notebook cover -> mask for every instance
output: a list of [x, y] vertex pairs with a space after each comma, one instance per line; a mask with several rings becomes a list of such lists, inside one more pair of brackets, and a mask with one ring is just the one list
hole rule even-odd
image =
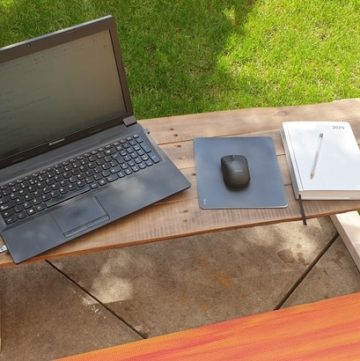
[[360, 199], [360, 151], [355, 137], [352, 131], [350, 124], [346, 122], [312, 121], [301, 121], [299, 122], [284, 122], [282, 126], [282, 136], [296, 197], [301, 194], [303, 199], [340, 199], [347, 198]]
[[[199, 204], [202, 209], [236, 208], [281, 208], [287, 206], [287, 201], [280, 171], [272, 139], [271, 137], [232, 137], [230, 138], [198, 138], [194, 139], [194, 146], [196, 165], [197, 184]], [[231, 190], [226, 187], [223, 180], [220, 163], [223, 156], [235, 154], [244, 155], [248, 161], [251, 180], [249, 184], [245, 189], [239, 190]]]

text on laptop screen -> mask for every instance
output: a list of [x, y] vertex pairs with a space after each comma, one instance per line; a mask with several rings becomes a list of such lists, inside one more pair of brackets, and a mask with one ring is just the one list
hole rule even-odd
[[95, 127], [124, 115], [125, 111], [125, 105], [109, 31], [105, 30], [92, 35], [87, 36], [0, 64], [0, 160], [20, 152], [32, 149], [40, 145], [58, 141], [70, 135]]

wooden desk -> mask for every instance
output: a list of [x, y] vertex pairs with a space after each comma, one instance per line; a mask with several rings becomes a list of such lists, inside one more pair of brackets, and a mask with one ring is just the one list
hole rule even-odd
[[[248, 109], [159, 118], [140, 121], [144, 126], [149, 129], [154, 139], [173, 160], [193, 184], [191, 189], [111, 224], [33, 259], [35, 261], [120, 247], [124, 247], [197, 234], [270, 223], [301, 220], [299, 206], [294, 196], [279, 131], [282, 121], [301, 120], [341, 120], [350, 121], [357, 138], [360, 139], [360, 99], [354, 99], [322, 104], [290, 107]], [[281, 209], [201, 210], [198, 205], [195, 168], [192, 139], [196, 137], [250, 135], [272, 135], [276, 150], [288, 199], [289, 207]], [[360, 209], [360, 201], [304, 201], [305, 214], [310, 218], [324, 216], [356, 209]], [[0, 257], [0, 267], [10, 266], [14, 265], [9, 255], [3, 253]]]

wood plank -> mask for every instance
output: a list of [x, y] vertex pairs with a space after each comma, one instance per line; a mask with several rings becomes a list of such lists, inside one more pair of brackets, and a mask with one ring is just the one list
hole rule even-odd
[[[48, 259], [109, 249], [137, 245], [209, 232], [221, 231], [244, 227], [299, 220], [301, 219], [299, 208], [297, 202], [293, 196], [292, 186], [288, 185], [286, 191], [289, 202], [289, 207], [278, 209], [237, 209], [215, 210], [203, 210], [199, 208], [197, 199], [174, 202], [162, 203], [145, 209], [99, 229], [44, 254], [33, 258], [28, 263], [44, 259]], [[327, 201], [304, 201], [304, 207], [308, 218], [327, 216], [334, 213], [346, 212], [360, 206], [360, 201], [336, 201], [336, 209]], [[13, 264], [9, 255], [0, 256], [0, 267], [10, 266]]]
[[61, 359], [61, 361], [124, 361], [128, 360], [147, 361], [151, 360], [172, 361], [178, 360], [187, 361], [203, 360], [212, 361], [228, 360], [257, 361], [279, 361], [298, 360], [317, 361], [358, 360], [360, 353], [360, 293], [318, 302], [265, 313], [233, 320], [131, 343], [93, 352]]
[[265, 132], [278, 129], [283, 121], [310, 120], [342, 120], [357, 123], [360, 119], [360, 99], [348, 99], [327, 103], [297, 106], [289, 106], [269, 108], [258, 108], [244, 109], [206, 113], [185, 115], [143, 120], [140, 122], [149, 130], [158, 144], [162, 144], [186, 141], [191, 140], [196, 137], [227, 136], [247, 134], [257, 132]]
[[[50, 258], [139, 244], [209, 232], [280, 222], [300, 220], [299, 205], [294, 197], [279, 130], [281, 122], [285, 120], [314, 119], [343, 120], [351, 121], [356, 136], [360, 139], [360, 100], [345, 100], [331, 103], [290, 107], [247, 109], [171, 117], [148, 120], [141, 122], [151, 130], [153, 136], [163, 149], [188, 178], [193, 186], [189, 190], [165, 200], [151, 207], [109, 225], [42, 255], [34, 258], [30, 262]], [[273, 138], [289, 204], [286, 209], [271, 209], [201, 210], [198, 205], [195, 168], [192, 139], [198, 136], [221, 136], [250, 135], [267, 135]], [[307, 216], [311, 218], [340, 213], [360, 208], [360, 201], [308, 201], [304, 203]], [[0, 267], [10, 266], [14, 265], [10, 257], [3, 253], [0, 257]]]
[[[195, 165], [194, 159], [193, 140], [173, 143], [168, 143], [161, 146], [162, 150], [172, 159], [178, 168], [183, 169], [196, 166]], [[261, 132], [244, 134], [243, 136], [268, 136], [273, 139], [275, 151], [278, 156], [285, 154], [279, 130], [275, 131], [273, 130], [266, 132]]]
[[338, 214], [331, 216], [331, 218], [344, 243], [352, 257], [360, 272], [360, 216], [358, 211], [353, 211], [345, 213]]

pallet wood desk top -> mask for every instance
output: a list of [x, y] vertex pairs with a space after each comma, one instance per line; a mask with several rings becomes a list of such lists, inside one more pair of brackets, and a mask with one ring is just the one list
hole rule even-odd
[[[279, 131], [282, 122], [294, 120], [341, 120], [350, 122], [356, 137], [360, 141], [360, 99], [350, 99], [321, 104], [286, 107], [247, 109], [158, 118], [140, 121], [149, 130], [155, 140], [189, 179], [192, 184], [190, 189], [79, 238], [31, 260], [34, 261], [134, 245], [216, 231], [280, 222], [301, 220], [299, 206], [294, 196]], [[281, 209], [245, 209], [203, 210], [199, 208], [197, 196], [195, 166], [192, 140], [196, 137], [231, 136], [244, 136], [269, 135], [273, 138], [288, 200], [288, 207]], [[304, 201], [305, 212], [308, 218], [320, 217], [352, 210], [360, 209], [360, 201]], [[1, 254], [0, 259], [0, 267], [15, 265], [8, 254]]]

